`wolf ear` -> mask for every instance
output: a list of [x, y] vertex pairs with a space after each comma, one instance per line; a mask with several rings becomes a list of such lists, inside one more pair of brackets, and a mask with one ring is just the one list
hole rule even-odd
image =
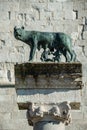
[[20, 27], [23, 29], [24, 29], [24, 26]]

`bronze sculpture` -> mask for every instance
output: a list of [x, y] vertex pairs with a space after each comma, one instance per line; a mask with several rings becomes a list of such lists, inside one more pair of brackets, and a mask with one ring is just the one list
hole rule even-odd
[[[14, 35], [16, 39], [20, 40], [29, 45], [31, 49], [30, 54], [29, 61], [32, 61], [35, 54], [36, 49], [36, 47], [39, 51], [42, 47], [44, 50], [41, 56], [41, 60], [44, 61], [56, 61], [60, 62], [60, 55], [63, 54], [65, 56], [66, 60], [66, 62], [70, 62], [75, 61], [76, 57], [76, 55], [73, 49], [72, 48], [72, 43], [71, 39], [67, 34], [61, 33], [47, 32], [31, 31], [26, 31], [24, 28], [24, 27], [19, 28], [15, 27], [14, 28]], [[54, 55], [54, 58], [50, 59], [48, 59], [48, 55], [50, 55], [50, 53]], [[49, 50], [47, 51], [46, 49], [48, 48]]]

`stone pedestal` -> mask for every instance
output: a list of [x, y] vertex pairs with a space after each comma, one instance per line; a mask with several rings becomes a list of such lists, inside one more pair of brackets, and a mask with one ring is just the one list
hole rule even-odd
[[70, 110], [72, 109], [79, 110], [80, 108], [81, 97], [80, 93], [81, 94], [80, 90], [81, 90], [83, 86], [82, 79], [82, 65], [79, 63], [26, 63], [24, 64], [16, 65], [15, 70], [15, 77], [16, 75], [15, 82], [16, 82], [15, 85], [17, 92], [18, 95], [17, 102], [19, 106], [19, 109], [26, 109], [28, 110], [28, 114], [27, 114], [29, 125], [33, 126], [33, 129], [36, 130], [63, 130], [65, 129], [65, 125], [68, 125], [71, 121], [71, 117]]
[[71, 108], [68, 102], [61, 102], [63, 103], [55, 104], [46, 104], [34, 103], [30, 103], [29, 105], [28, 114], [28, 118], [29, 124], [33, 126], [34, 128], [34, 130], [49, 130], [47, 129], [54, 130], [54, 129], [57, 130], [59, 129], [63, 130], [65, 129], [65, 125], [68, 125], [71, 121], [71, 117], [70, 110]]
[[82, 84], [82, 65], [79, 63], [26, 63], [24, 64], [20, 64], [15, 66], [15, 85], [17, 89], [42, 89], [44, 88], [49, 89], [47, 88], [52, 89], [50, 88], [58, 89], [56, 88], [61, 89], [59, 88], [66, 89], [81, 89], [83, 87]]

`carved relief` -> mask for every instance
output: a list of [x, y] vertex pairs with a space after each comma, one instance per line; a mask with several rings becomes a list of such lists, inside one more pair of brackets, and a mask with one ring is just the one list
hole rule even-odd
[[50, 120], [51, 117], [51, 120], [55, 120], [60, 122], [60, 121], [64, 123], [66, 124], [64, 125], [68, 125], [71, 121], [71, 117], [70, 110], [71, 109], [69, 104], [67, 103], [69, 102], [62, 102], [64, 103], [54, 104], [39, 104], [33, 103], [29, 105], [28, 114], [28, 120], [30, 125], [34, 125], [32, 124], [35, 123], [39, 121], [44, 121], [44, 119]]

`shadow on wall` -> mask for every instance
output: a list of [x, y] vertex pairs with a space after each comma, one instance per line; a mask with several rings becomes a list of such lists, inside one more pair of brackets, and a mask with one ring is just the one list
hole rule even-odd
[[66, 93], [72, 90], [76, 90], [74, 89], [69, 88], [71, 89], [67, 88], [63, 89], [65, 88], [62, 89], [60, 88], [61, 89], [57, 88], [59, 89], [52, 88], [54, 89], [18, 89], [16, 90], [17, 94], [17, 95], [21, 96], [26, 95], [31, 95], [42, 94], [47, 95], [51, 93], [56, 93], [54, 92], [58, 93], [56, 92], [62, 92], [62, 93], [66, 92]]

